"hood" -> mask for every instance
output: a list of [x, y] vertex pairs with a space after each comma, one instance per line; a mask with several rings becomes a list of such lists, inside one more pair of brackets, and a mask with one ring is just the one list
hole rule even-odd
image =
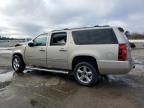
[[15, 45], [15, 47], [20, 46], [26, 45], [28, 43], [26, 42], [24, 43], [19, 43]]

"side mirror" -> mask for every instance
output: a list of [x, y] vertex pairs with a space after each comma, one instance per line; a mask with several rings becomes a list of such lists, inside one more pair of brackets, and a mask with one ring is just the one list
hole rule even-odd
[[135, 48], [136, 46], [134, 43], [130, 42], [130, 46], [131, 48]]
[[29, 42], [28, 45], [29, 47], [33, 47], [34, 45], [34, 43], [33, 42]]
[[126, 31], [125, 34], [127, 37], [130, 37], [131, 35], [129, 31]]

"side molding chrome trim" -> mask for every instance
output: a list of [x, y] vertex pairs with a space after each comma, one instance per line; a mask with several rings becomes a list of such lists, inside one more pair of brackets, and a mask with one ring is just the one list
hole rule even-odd
[[46, 71], [47, 72], [57, 73], [68, 74], [69, 72], [68, 71], [60, 70], [47, 69], [36, 67], [26, 67], [26, 69], [31, 70]]

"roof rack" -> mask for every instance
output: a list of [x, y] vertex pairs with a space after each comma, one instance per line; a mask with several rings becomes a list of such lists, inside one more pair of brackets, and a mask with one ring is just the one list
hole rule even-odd
[[84, 27], [72, 28], [67, 28], [56, 30], [52, 30], [55, 31], [59, 31], [66, 30], [79, 29], [86, 28], [99, 27], [111, 27], [109, 25], [105, 25], [101, 26], [99, 25], [95, 25], [97, 26], [88, 27]]
[[94, 26], [92, 27], [111, 27], [109, 25], [105, 25], [101, 26], [99, 25]]

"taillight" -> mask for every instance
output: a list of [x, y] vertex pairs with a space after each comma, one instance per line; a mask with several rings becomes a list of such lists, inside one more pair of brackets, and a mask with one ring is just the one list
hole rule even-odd
[[118, 60], [121, 61], [126, 61], [127, 57], [127, 48], [126, 44], [119, 44], [119, 55]]

